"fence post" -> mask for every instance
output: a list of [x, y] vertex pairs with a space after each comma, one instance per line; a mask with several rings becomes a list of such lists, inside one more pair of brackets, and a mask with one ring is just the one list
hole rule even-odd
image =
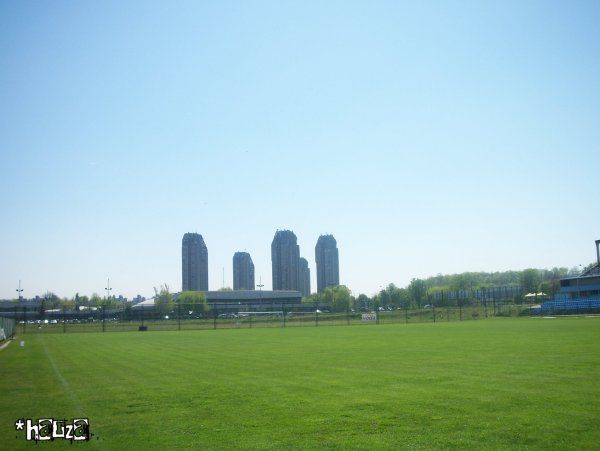
[[436, 320], [435, 305], [435, 304], [432, 300], [431, 308], [432, 307], [433, 317], [433, 321], [435, 324]]
[[63, 333], [66, 333], [66, 308], [67, 307], [63, 306]]
[[378, 326], [379, 322], [379, 307], [377, 307], [376, 310], [376, 323]]
[[216, 329], [217, 327], [217, 309], [216, 304], [213, 304], [214, 315], [213, 320], [213, 328]]
[[318, 315], [318, 303], [315, 309], [315, 327], [318, 327], [318, 320], [319, 322]]
[[27, 316], [27, 307], [25, 306], [23, 306], [23, 334], [27, 333], [26, 332]]
[[281, 306], [283, 318], [283, 326], [285, 329], [286, 325], [286, 315], [285, 308], [282, 303], [282, 305]]
[[459, 320], [462, 321], [462, 301], [459, 300]]
[[179, 301], [179, 299], [177, 303], [178, 309], [178, 329], [180, 332], [181, 328], [181, 305]]
[[104, 304], [102, 307], [102, 332], [105, 332], [105, 310], [106, 306]]
[[484, 307], [484, 314], [487, 319], [488, 314], [487, 316], [487, 299], [484, 293], [483, 303]]
[[493, 303], [493, 315], [495, 318], [496, 314], [496, 303], [495, 296], [493, 293], [492, 297]]
[[350, 325], [350, 311], [349, 306], [347, 306], [346, 313], [347, 319], [346, 317], [347, 321], [347, 325]]
[[405, 308], [405, 324], [408, 324], [408, 302], [405, 302], [404, 306]]

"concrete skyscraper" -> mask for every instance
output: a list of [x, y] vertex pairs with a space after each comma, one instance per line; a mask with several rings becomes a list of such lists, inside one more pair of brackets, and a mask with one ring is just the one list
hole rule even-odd
[[295, 290], [300, 291], [301, 289], [299, 282], [300, 254], [296, 236], [292, 231], [286, 230], [281, 231], [277, 230], [271, 246], [272, 270], [272, 276], [273, 290]]
[[300, 283], [299, 287], [303, 297], [309, 296], [311, 294], [310, 283], [310, 270], [308, 266], [308, 261], [304, 258], [300, 258], [300, 264], [299, 269], [300, 273], [299, 277]]
[[249, 253], [245, 252], [236, 252], [233, 257], [233, 290], [255, 290], [255, 280], [254, 265]]
[[317, 289], [320, 294], [326, 287], [339, 286], [339, 267], [337, 243], [335, 239], [332, 235], [321, 235], [318, 239], [315, 249], [315, 255], [317, 275]]
[[208, 291], [208, 254], [206, 246], [202, 236], [196, 233], [185, 233], [182, 240], [182, 291]]

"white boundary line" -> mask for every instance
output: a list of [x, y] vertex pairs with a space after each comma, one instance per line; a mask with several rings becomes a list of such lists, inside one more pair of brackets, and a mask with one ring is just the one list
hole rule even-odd
[[14, 339], [11, 339], [7, 340], [7, 342], [0, 346], [0, 351], [7, 347], [13, 340]]
[[[56, 365], [50, 354], [45, 342], [42, 338], [42, 344], [44, 352], [47, 357], [55, 375], [62, 385], [67, 397], [73, 406], [80, 412], [82, 416], [88, 417], [77, 396], [71, 388], [70, 384], [68, 382], [64, 377]], [[103, 449], [102, 445], [98, 443], [92, 438], [88, 443], [96, 449]], [[92, 421], [90, 418], [90, 422]]]

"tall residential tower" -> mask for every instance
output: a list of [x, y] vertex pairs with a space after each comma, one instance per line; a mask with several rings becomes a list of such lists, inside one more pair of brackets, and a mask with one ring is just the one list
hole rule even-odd
[[301, 292], [303, 297], [309, 296], [311, 294], [310, 283], [310, 270], [308, 266], [308, 261], [304, 258], [300, 257], [300, 264], [299, 269], [300, 273], [299, 277], [300, 283], [299, 289]]
[[202, 236], [196, 233], [185, 233], [182, 240], [182, 291], [208, 291], [208, 254], [206, 246]]
[[294, 290], [301, 291], [299, 280], [300, 270], [299, 272], [300, 264], [299, 247], [297, 243], [297, 238], [293, 232], [288, 230], [276, 231], [271, 247], [272, 269], [272, 276], [273, 290]]
[[233, 290], [255, 290], [255, 282], [254, 265], [249, 253], [245, 252], [236, 252], [233, 257]]
[[317, 276], [317, 290], [320, 294], [327, 287], [339, 286], [339, 267], [337, 243], [335, 239], [332, 235], [321, 235], [318, 239], [315, 249], [315, 253]]

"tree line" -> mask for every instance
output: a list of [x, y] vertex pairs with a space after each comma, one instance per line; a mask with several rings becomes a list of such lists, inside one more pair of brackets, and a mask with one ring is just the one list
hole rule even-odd
[[[433, 302], [441, 306], [457, 304], [458, 300], [451, 300], [446, 296], [436, 296], [436, 293], [444, 293], [460, 291], [471, 293], [469, 297], [460, 301], [465, 305], [476, 301], [473, 294], [476, 290], [509, 286], [520, 286], [522, 295], [512, 300], [516, 303], [523, 302], [523, 294], [544, 292], [550, 299], [560, 290], [560, 278], [579, 275], [583, 270], [576, 268], [555, 267], [551, 269], [539, 269], [529, 268], [521, 271], [485, 272], [466, 272], [448, 275], [439, 274], [425, 279], [413, 278], [407, 286], [399, 287], [391, 283], [372, 296], [364, 294], [353, 295], [349, 288], [343, 285], [327, 288], [321, 293], [315, 293], [303, 298], [302, 302], [308, 304], [323, 305], [335, 312], [369, 310], [390, 306], [400, 308], [418, 308]], [[126, 309], [131, 307], [121, 298], [110, 296], [102, 297], [95, 292], [90, 296], [77, 294], [70, 298], [61, 298], [51, 292], [47, 292], [40, 298], [41, 306], [44, 310], [55, 309], [78, 310], [84, 308]], [[204, 293], [187, 291], [180, 294], [177, 301], [182, 305], [187, 305], [200, 314], [210, 310]], [[155, 304], [158, 312], [172, 312], [176, 306], [174, 297], [166, 284], [155, 290]], [[584, 271], [596, 263], [583, 267]], [[221, 288], [226, 291], [232, 288]]]
[[[560, 289], [560, 278], [579, 275], [581, 272], [579, 268], [556, 267], [551, 269], [541, 269], [529, 268], [521, 271], [487, 272], [466, 272], [457, 274], [445, 275], [439, 274], [425, 279], [413, 278], [407, 286], [399, 287], [392, 283], [372, 296], [361, 294], [354, 296], [346, 286], [328, 287], [321, 293], [315, 293], [302, 299], [304, 303], [320, 304], [327, 305], [333, 312], [340, 312], [348, 310], [360, 311], [372, 310], [381, 307], [410, 308], [418, 308], [434, 303], [439, 306], [456, 305], [460, 302], [463, 306], [477, 302], [474, 294], [477, 290], [511, 286], [521, 286], [521, 295], [506, 300], [522, 304], [524, 295], [528, 293], [543, 293], [552, 299]], [[448, 292], [468, 292], [468, 296], [462, 299], [449, 299]], [[584, 270], [593, 265], [587, 266]]]

